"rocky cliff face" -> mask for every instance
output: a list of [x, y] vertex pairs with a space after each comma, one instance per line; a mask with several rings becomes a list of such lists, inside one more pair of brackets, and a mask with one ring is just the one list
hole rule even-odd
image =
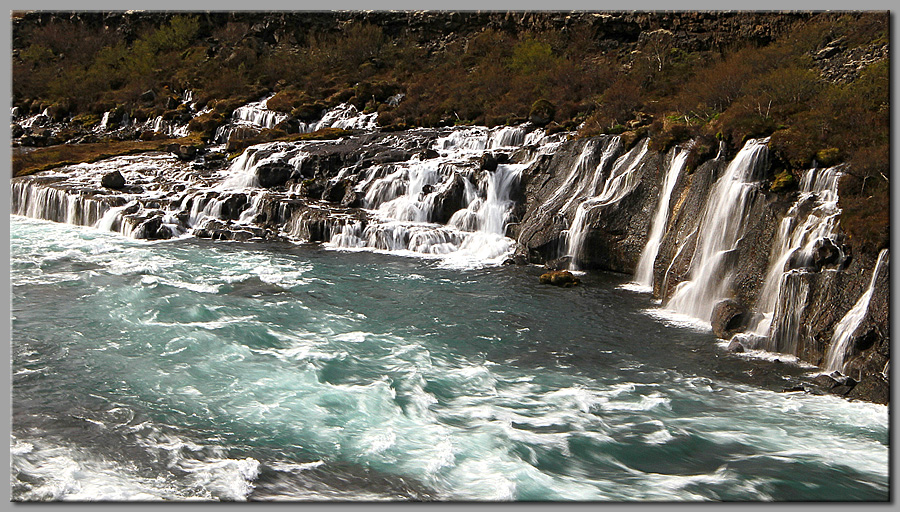
[[[335, 32], [348, 22], [361, 21], [380, 26], [389, 38], [410, 38], [430, 50], [439, 51], [449, 43], [462, 40], [487, 28], [512, 33], [553, 29], [570, 30], [576, 27], [586, 27], [603, 49], [620, 49], [626, 53], [631, 51], [651, 33], [658, 30], [670, 31], [677, 46], [689, 51], [723, 49], [737, 39], [766, 45], [794, 21], [812, 16], [809, 12], [663, 12], [618, 11], [611, 12], [539, 11], [522, 12], [488, 11], [462, 12], [430, 11], [308, 11], [304, 12], [224, 11], [198, 12], [202, 32], [208, 35], [230, 22], [246, 23], [249, 27], [244, 37], [254, 38], [261, 44], [304, 43], [312, 32]], [[145, 28], [158, 25], [180, 12], [137, 11], [103, 12], [24, 11], [13, 18], [14, 27], [38, 24], [45, 25], [55, 20], [77, 21], [123, 34], [128, 41], [135, 40]], [[17, 41], [14, 37], [13, 48], [17, 48]]]

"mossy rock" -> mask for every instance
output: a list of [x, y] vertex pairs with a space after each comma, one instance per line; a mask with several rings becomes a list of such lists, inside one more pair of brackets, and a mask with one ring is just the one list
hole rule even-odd
[[571, 287], [580, 284], [580, 280], [570, 272], [566, 270], [560, 271], [552, 271], [542, 274], [539, 279], [541, 284], [550, 284], [562, 287]]
[[549, 101], [545, 99], [540, 99], [534, 102], [529, 113], [529, 120], [534, 124], [538, 126], [545, 126], [554, 119], [556, 109], [554, 105]]
[[777, 193], [789, 192], [797, 189], [798, 183], [796, 179], [790, 171], [784, 170], [775, 177], [775, 179], [770, 186], [770, 192]]
[[99, 116], [93, 113], [84, 113], [76, 116], [72, 119], [73, 124], [76, 124], [86, 128], [90, 128], [95, 126], [99, 124], [101, 120]]
[[831, 167], [841, 162], [843, 158], [841, 152], [838, 148], [826, 148], [828, 149], [823, 149], [816, 152], [815, 158], [818, 163], [826, 167]]

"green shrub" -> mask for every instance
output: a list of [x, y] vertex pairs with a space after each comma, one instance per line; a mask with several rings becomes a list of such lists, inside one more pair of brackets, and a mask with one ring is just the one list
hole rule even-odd
[[842, 156], [840, 150], [832, 147], [832, 148], [823, 149], [816, 152], [816, 161], [821, 165], [827, 167], [831, 167], [841, 162], [842, 160]]
[[796, 190], [798, 184], [796, 179], [790, 171], [784, 170], [777, 175], [771, 184], [769, 190], [774, 193], [781, 193]]

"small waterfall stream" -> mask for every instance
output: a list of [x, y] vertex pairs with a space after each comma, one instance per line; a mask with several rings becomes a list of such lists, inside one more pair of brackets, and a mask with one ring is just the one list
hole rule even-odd
[[797, 337], [800, 331], [799, 318], [806, 305], [808, 284], [798, 275], [814, 264], [816, 251], [826, 247], [835, 250], [834, 262], [841, 261], [840, 244], [835, 243], [840, 212], [838, 205], [838, 184], [841, 174], [838, 167], [823, 169], [809, 169], [801, 180], [799, 196], [782, 220], [772, 249], [768, 271], [758, 301], [755, 315], [750, 324], [755, 327], [736, 337], [751, 348], [760, 348], [768, 351], [795, 354], [797, 345]]
[[752, 205], [753, 199], [751, 192], [755, 189], [757, 175], [766, 163], [768, 154], [767, 139], [750, 139], [729, 164], [711, 192], [701, 221], [697, 248], [691, 263], [690, 279], [678, 284], [672, 297], [666, 305], [668, 309], [709, 322], [716, 303], [725, 298], [731, 285], [732, 265], [727, 261], [734, 252], [743, 235], [747, 212]]
[[659, 249], [660, 244], [665, 233], [669, 214], [669, 205], [674, 187], [687, 161], [688, 151], [676, 147], [672, 152], [667, 165], [667, 169], [660, 192], [656, 212], [652, 220], [647, 242], [641, 254], [635, 273], [635, 282], [639, 285], [652, 291], [653, 281], [653, 268]]
[[[636, 172], [648, 148], [648, 139], [617, 159], [614, 163], [609, 174], [604, 181], [602, 191], [584, 200], [577, 206], [575, 215], [571, 225], [565, 234], [566, 246], [566, 255], [570, 257], [570, 269], [578, 270], [578, 257], [581, 252], [587, 232], [587, 218], [592, 210], [616, 203], [634, 189], [638, 182]], [[591, 194], [595, 193], [603, 165], [611, 151], [604, 151], [604, 157], [591, 179], [590, 184], [585, 190]], [[619, 148], [619, 144], [617, 139], [610, 147]], [[578, 196], [573, 196], [570, 201]]]
[[844, 316], [835, 327], [834, 334], [826, 354], [824, 368], [828, 371], [844, 371], [844, 365], [854, 334], [865, 318], [874, 291], [875, 285], [881, 266], [889, 263], [889, 249], [883, 249], [879, 254], [868, 288], [860, 297], [855, 304]]

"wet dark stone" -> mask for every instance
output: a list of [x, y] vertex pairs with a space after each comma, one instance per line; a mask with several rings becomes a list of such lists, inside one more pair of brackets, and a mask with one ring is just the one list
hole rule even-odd
[[713, 332], [717, 337], [724, 339], [729, 339], [742, 325], [744, 321], [745, 313], [742, 307], [736, 301], [729, 299], [718, 302], [713, 310], [711, 321]]
[[890, 400], [890, 385], [880, 374], [874, 374], [864, 378], [856, 385], [852, 389], [847, 395], [848, 398], [855, 399], [859, 399], [881, 404], [888, 404]]
[[322, 195], [322, 199], [332, 202], [341, 202], [346, 195], [347, 187], [348, 189], [351, 185], [348, 179], [343, 179], [336, 182], [329, 181], [325, 188]]
[[166, 150], [174, 154], [181, 160], [185, 161], [190, 160], [196, 157], [198, 153], [197, 147], [192, 146], [177, 144], [171, 144], [166, 146]]
[[825, 238], [819, 240], [816, 244], [813, 257], [813, 264], [818, 270], [827, 265], [837, 264], [841, 258], [841, 251], [829, 238]]
[[479, 161], [479, 168], [486, 171], [492, 172], [496, 170], [498, 165], [498, 161], [496, 157], [493, 153], [484, 153], [481, 157]]
[[440, 156], [437, 151], [430, 148], [423, 150], [419, 153], [421, 160], [436, 158]]
[[562, 287], [571, 287], [580, 284], [580, 280], [569, 271], [564, 270], [562, 271], [551, 271], [541, 275], [540, 280], [541, 284], [550, 284]]
[[453, 181], [448, 186], [437, 194], [433, 202], [432, 221], [440, 223], [447, 223], [456, 211], [464, 207], [465, 186], [463, 182], [464, 178], [455, 173], [450, 179]]
[[282, 186], [290, 179], [294, 168], [284, 163], [272, 162], [258, 166], [256, 172], [260, 186], [266, 188], [270, 188]]
[[136, 238], [152, 240], [167, 239], [172, 238], [173, 234], [168, 226], [163, 225], [161, 216], [156, 216], [142, 222], [135, 231], [134, 235]]
[[728, 351], [736, 353], [741, 353], [745, 352], [745, 348], [741, 342], [737, 340], [732, 340], [727, 347]]
[[124, 177], [120, 172], [121, 171], [116, 170], [105, 174], [101, 177], [101, 186], [112, 189], [116, 189], [116, 190], [124, 188], [126, 184], [126, 181]]

